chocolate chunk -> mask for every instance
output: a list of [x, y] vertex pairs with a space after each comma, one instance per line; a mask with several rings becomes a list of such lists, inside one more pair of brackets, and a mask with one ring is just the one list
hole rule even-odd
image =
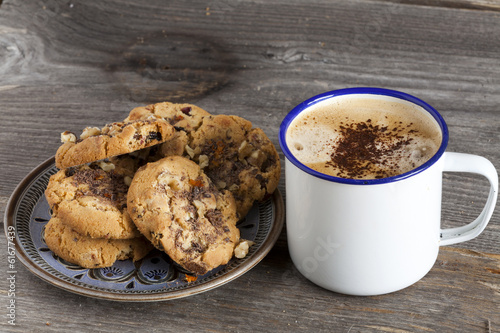
[[151, 141], [156, 140], [161, 141], [162, 139], [161, 133], [159, 132], [151, 132], [148, 134], [147, 141]]
[[191, 113], [192, 108], [190, 107], [184, 107], [180, 109], [182, 110], [181, 111], [185, 114], [189, 116], [191, 116], [190, 111]]

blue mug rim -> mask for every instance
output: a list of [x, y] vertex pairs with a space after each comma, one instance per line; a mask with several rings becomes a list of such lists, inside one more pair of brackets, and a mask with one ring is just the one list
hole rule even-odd
[[[290, 111], [285, 117], [280, 125], [279, 142], [281, 149], [285, 156], [290, 162], [303, 171], [313, 176], [329, 181], [340, 183], [355, 185], [372, 185], [389, 183], [399, 181], [416, 175], [427, 169], [438, 161], [444, 153], [448, 144], [449, 135], [447, 126], [443, 118], [431, 105], [416, 97], [406, 93], [390, 89], [370, 87], [356, 87], [354, 88], [347, 88], [330, 91], [312, 97], [299, 104]], [[405, 173], [390, 177], [375, 179], [352, 179], [336, 177], [324, 174], [310, 168], [299, 161], [290, 151], [286, 142], [286, 133], [289, 126], [296, 116], [306, 109], [318, 103], [331, 98], [344, 95], [353, 95], [356, 94], [382, 95], [397, 98], [418, 105], [431, 114], [441, 128], [442, 136], [442, 142], [437, 152], [426, 162], [420, 166]]]

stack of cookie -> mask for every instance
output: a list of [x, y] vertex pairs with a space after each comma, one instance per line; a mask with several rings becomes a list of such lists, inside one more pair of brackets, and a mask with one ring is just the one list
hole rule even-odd
[[153, 246], [165, 252], [177, 263], [194, 274], [204, 274], [214, 268], [227, 263], [235, 255], [239, 257], [245, 256], [251, 243], [241, 239], [235, 223], [247, 214], [255, 201], [261, 200], [273, 193], [278, 184], [281, 168], [278, 154], [273, 144], [262, 131], [241, 117], [211, 114], [195, 105], [164, 102], [134, 109], [123, 122], [107, 125], [102, 129], [86, 128], [78, 140], [73, 133], [64, 132], [62, 136], [63, 144], [56, 154], [56, 165], [60, 170], [50, 180], [45, 194], [54, 214], [45, 231], [45, 240], [49, 248], [63, 259], [87, 268], [111, 266], [116, 260], [129, 259], [138, 260], [146, 255]]
[[126, 203], [128, 188], [138, 166], [136, 161], [124, 154], [156, 145], [169, 139], [174, 133], [173, 127], [163, 120], [152, 118], [133, 122], [110, 124], [101, 129], [95, 128], [86, 128], [77, 141], [75, 134], [66, 132], [61, 135], [63, 145], [57, 150], [56, 165], [61, 170], [50, 178], [45, 194], [52, 211], [52, 217], [45, 228], [44, 238], [47, 245], [55, 254], [69, 262], [88, 268], [110, 267], [117, 260], [129, 259], [138, 260], [145, 256], [153, 247], [138, 231], [128, 213]]

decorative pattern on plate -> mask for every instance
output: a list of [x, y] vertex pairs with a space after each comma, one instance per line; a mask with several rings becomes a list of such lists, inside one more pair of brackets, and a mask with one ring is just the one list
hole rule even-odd
[[15, 225], [17, 236], [18, 258], [34, 273], [43, 279], [65, 289], [89, 296], [119, 300], [137, 301], [158, 300], [182, 297], [208, 290], [230, 281], [247, 271], [261, 260], [274, 244], [281, 230], [283, 222], [282, 199], [278, 192], [267, 200], [254, 206], [247, 216], [238, 223], [242, 239], [252, 240], [256, 243], [251, 247], [247, 256], [242, 259], [233, 258], [228, 264], [217, 268], [202, 276], [194, 277], [173, 262], [165, 253], [155, 250], [143, 259], [135, 263], [130, 260], [118, 261], [111, 267], [96, 269], [85, 269], [60, 259], [49, 250], [43, 238], [44, 228], [52, 215], [44, 194], [45, 189], [51, 175], [57, 172], [52, 159], [47, 161], [25, 179], [28, 183], [21, 183], [9, 202], [6, 213], [5, 225]]

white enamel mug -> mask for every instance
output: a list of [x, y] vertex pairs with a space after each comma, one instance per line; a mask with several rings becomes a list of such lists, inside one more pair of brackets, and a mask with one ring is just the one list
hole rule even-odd
[[[280, 146], [285, 156], [286, 194], [286, 226], [289, 251], [295, 266], [309, 280], [326, 289], [345, 294], [365, 296], [389, 293], [408, 287], [426, 275], [435, 263], [440, 246], [466, 241], [475, 237], [483, 231], [492, 215], [497, 200], [498, 176], [495, 168], [487, 159], [475, 155], [445, 152], [448, 141], [448, 131], [444, 120], [434, 108], [419, 99], [407, 94], [391, 90], [376, 88], [348, 88], [325, 93], [314, 97], [298, 105], [284, 119], [280, 128]], [[309, 168], [297, 160], [291, 153], [286, 141], [286, 133], [289, 125], [296, 116], [316, 103], [340, 96], [350, 95], [354, 98], [360, 94], [399, 99], [421, 106], [423, 112], [429, 112], [439, 125], [442, 133], [442, 143], [436, 154], [421, 166], [409, 172], [393, 177], [371, 180], [358, 180], [338, 178], [326, 175]], [[487, 202], [478, 218], [467, 225], [457, 228], [441, 229], [442, 172], [467, 172], [480, 174], [488, 179], [490, 186]]]

